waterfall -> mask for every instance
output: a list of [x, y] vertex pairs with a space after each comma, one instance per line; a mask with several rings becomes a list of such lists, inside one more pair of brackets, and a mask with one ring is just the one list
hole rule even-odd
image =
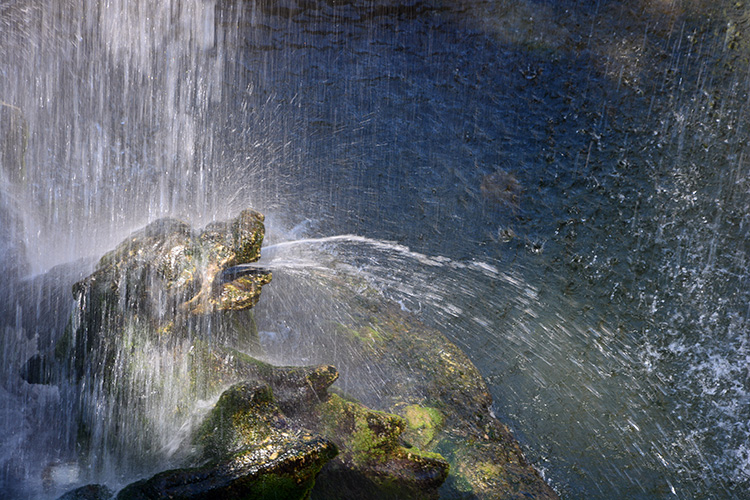
[[[97, 467], [81, 459], [79, 415], [94, 421], [120, 418], [121, 408], [95, 404], [102, 388], [86, 386], [89, 407], [77, 383], [33, 384], [21, 377], [29, 361], [52, 351], [81, 306], [70, 287], [93, 272], [97, 260], [133, 232], [158, 219], [172, 216], [198, 229], [252, 207], [266, 214], [267, 242], [262, 263], [277, 273], [256, 308], [261, 346], [267, 358], [280, 363], [328, 363], [335, 347], [325, 336], [331, 319], [354, 315], [355, 308], [316, 288], [317, 278], [354, 277], [461, 346], [488, 382], [496, 415], [514, 431], [530, 461], [565, 498], [744, 498], [750, 484], [748, 338], [750, 197], [747, 8], [736, 2], [469, 0], [226, 1], [222, 0], [5, 0], [0, 7], [0, 497], [52, 499], [73, 486], [98, 480], [118, 487], [176, 457], [193, 418], [173, 419], [154, 404], [155, 440], [139, 435], [135, 422], [117, 437], [103, 426], [90, 432]], [[149, 387], [149, 368], [177, 382], [186, 377], [187, 343], [137, 359], [143, 376], [132, 384]], [[346, 374], [367, 370], [352, 353], [338, 384], [377, 400], [383, 397], [375, 376], [361, 383]], [[216, 325], [208, 320], [195, 329], [214, 334]], [[178, 391], [169, 395], [172, 408], [183, 404]], [[192, 401], [198, 414], [212, 402]], [[117, 454], [129, 439], [135, 451]], [[142, 450], [150, 462], [133, 464]]]

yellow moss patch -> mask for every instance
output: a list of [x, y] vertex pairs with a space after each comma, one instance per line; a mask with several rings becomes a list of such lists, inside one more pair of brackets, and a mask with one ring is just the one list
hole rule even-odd
[[404, 436], [405, 439], [419, 448], [426, 448], [433, 440], [444, 424], [444, 418], [441, 412], [435, 408], [417, 405], [409, 405], [404, 408], [402, 415], [406, 420], [407, 426]]

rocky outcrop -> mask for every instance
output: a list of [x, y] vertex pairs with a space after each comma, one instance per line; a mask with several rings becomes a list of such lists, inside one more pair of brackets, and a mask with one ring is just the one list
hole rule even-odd
[[[264, 233], [263, 214], [246, 209], [234, 220], [210, 224], [197, 234], [188, 225], [175, 219], [160, 219], [131, 235], [116, 248], [101, 258], [94, 273], [73, 285], [73, 294], [79, 304], [76, 316], [63, 336], [56, 344], [55, 358], [79, 378], [94, 365], [109, 380], [120, 348], [126, 343], [161, 343], [194, 335], [210, 323], [222, 343], [246, 349], [258, 340], [250, 310], [258, 302], [262, 286], [271, 281], [271, 272], [249, 265], [259, 259]], [[35, 357], [23, 376], [31, 383], [48, 383], [56, 370], [51, 366], [52, 360]]]
[[[337, 373], [333, 367], [274, 367], [240, 354], [233, 367], [254, 378], [235, 384], [225, 391], [194, 434], [193, 443], [200, 451], [196, 459], [200, 465], [161, 472], [148, 479], [133, 483], [120, 491], [115, 500], [202, 499], [309, 499], [315, 484], [315, 497], [324, 498], [421, 499], [438, 498], [438, 489], [447, 476], [448, 463], [437, 454], [421, 452], [415, 448], [405, 448], [399, 440], [408, 423], [399, 416], [371, 410], [358, 403], [327, 393], [328, 386], [335, 381]], [[102, 496], [92, 497], [103, 500], [110, 498], [111, 493], [95, 484], [68, 493], [64, 498], [85, 498], [92, 492]], [[331, 465], [322, 476], [318, 475], [325, 464]], [[329, 463], [340, 451], [339, 458]], [[279, 402], [287, 409], [284, 413]], [[325, 478], [322, 483], [315, 478]]]
[[149, 479], [129, 485], [117, 495], [117, 500], [196, 499], [194, 500], [235, 498], [250, 499], [302, 499], [307, 498], [321, 467], [337, 453], [336, 447], [329, 441], [298, 427], [282, 414], [275, 402], [270, 386], [254, 382], [244, 382], [236, 385], [225, 391], [198, 431], [194, 441], [201, 446], [206, 465], [198, 467], [162, 472]]
[[[554, 493], [525, 459], [508, 429], [493, 417], [487, 385], [466, 355], [443, 335], [384, 298], [355, 275], [311, 275], [309, 295], [326, 289], [326, 299], [349, 306], [347, 314], [328, 318], [328, 327], [316, 341], [328, 358], [315, 367], [275, 367], [252, 356], [261, 350], [252, 309], [271, 273], [250, 264], [259, 258], [263, 232], [263, 216], [246, 210], [231, 221], [213, 224], [197, 232], [178, 220], [162, 219], [139, 231], [102, 258], [93, 274], [73, 287], [80, 308], [55, 350], [58, 366], [82, 387], [79, 440], [81, 454], [108, 446], [132, 451], [128, 462], [147, 462], [157, 418], [192, 414], [194, 401], [220, 398], [194, 434], [180, 466], [127, 486], [117, 496], [117, 500], [177, 498], [400, 499], [476, 498], [556, 498]], [[348, 393], [331, 387], [340, 375], [333, 363], [340, 366], [350, 381]], [[27, 365], [29, 372], [46, 373], [44, 358], [33, 358]], [[54, 381], [55, 377], [40, 376], [37, 381]], [[93, 442], [100, 435], [110, 441]]]
[[[305, 284], [295, 283], [299, 290], [288, 292], [308, 296], [323, 288], [330, 295], [329, 300], [338, 306], [326, 312], [326, 326], [309, 332], [308, 343], [317, 345], [322, 354], [315, 361], [335, 364], [341, 372], [341, 386], [347, 389], [346, 398], [354, 399], [371, 409], [401, 416], [405, 429], [398, 440], [405, 449], [418, 449], [420, 454], [437, 453], [450, 465], [449, 473], [439, 492], [441, 498], [517, 499], [524, 498], [550, 499], [558, 497], [528, 461], [508, 428], [495, 418], [492, 409], [492, 398], [484, 379], [464, 352], [441, 332], [428, 326], [397, 304], [387, 300], [363, 279], [350, 273], [311, 273], [308, 289]], [[334, 471], [339, 463], [350, 461], [343, 445], [341, 454], [324, 468], [312, 495], [314, 499], [345, 498], [323, 488], [327, 484], [347, 484]], [[273, 293], [286, 293], [277, 287]], [[328, 481], [325, 474], [336, 478]], [[399, 498], [386, 496], [373, 498]]]
[[139, 463], [144, 470], [159, 463], [159, 451], [171, 438], [162, 431], [155, 439], [158, 432], [188, 415], [197, 400], [213, 397], [232, 381], [212, 376], [210, 361], [215, 350], [236, 349], [251, 352], [258, 349], [258, 336], [252, 309], [259, 299], [262, 286], [270, 282], [272, 273], [249, 264], [258, 260], [264, 235], [263, 215], [247, 209], [232, 220], [210, 224], [201, 231], [194, 231], [188, 224], [172, 219], [161, 219], [134, 233], [99, 261], [93, 274], [72, 286], [77, 307], [67, 328], [54, 347], [53, 352], [31, 358], [21, 373], [29, 383], [77, 383], [80, 388], [75, 416], [76, 442], [81, 459], [87, 468], [95, 471], [109, 463]]
[[[273, 367], [236, 351], [217, 356], [209, 355], [213, 368], [208, 371], [224, 378], [244, 377], [247, 381], [239, 383], [223, 394], [213, 412], [201, 426], [197, 440], [201, 445], [206, 459], [233, 453], [250, 442], [266, 442], [269, 426], [266, 418], [259, 418], [257, 409], [266, 405], [278, 409], [275, 423], [285, 429], [303, 429], [334, 444], [340, 454], [325, 466], [324, 481], [316, 481], [314, 496], [318, 498], [385, 498], [419, 499], [437, 498], [439, 489], [448, 474], [448, 463], [437, 454], [422, 452], [415, 447], [405, 448], [402, 444], [402, 436], [408, 422], [400, 416], [372, 410], [355, 401], [346, 401], [336, 394], [329, 394], [327, 388], [338, 378], [338, 372], [331, 365], [314, 367]], [[255, 398], [253, 404], [244, 406], [257, 408], [250, 412], [233, 411], [241, 397]], [[251, 396], [241, 396], [249, 393], [247, 387], [253, 387]]]

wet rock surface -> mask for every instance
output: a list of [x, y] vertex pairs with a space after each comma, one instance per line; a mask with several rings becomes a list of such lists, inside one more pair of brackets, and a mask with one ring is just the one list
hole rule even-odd
[[[74, 285], [80, 310], [56, 348], [57, 359], [72, 359], [68, 375], [84, 384], [100, 383], [101, 394], [82, 392], [78, 441], [83, 457], [108, 444], [130, 449], [131, 460], [149, 457], [148, 429], [160, 428], [155, 414], [171, 413], [174, 417], [191, 412], [192, 402], [221, 396], [183, 448], [187, 450], [177, 466], [127, 486], [117, 496], [118, 500], [177, 498], [308, 498], [319, 499], [556, 498], [554, 493], [526, 461], [508, 429], [493, 417], [491, 397], [479, 372], [456, 345], [352, 275], [311, 276], [309, 294], [325, 292], [329, 304], [348, 304], [351, 314], [330, 316], [319, 338], [313, 328], [309, 338], [322, 345], [315, 352], [341, 352], [330, 360], [343, 366], [347, 378], [360, 380], [358, 387], [330, 388], [340, 375], [331, 362], [304, 366], [275, 366], [257, 358], [264, 352], [251, 307], [258, 302], [261, 286], [270, 280], [270, 271], [246, 264], [258, 260], [263, 236], [262, 215], [246, 210], [235, 220], [211, 225], [197, 235], [185, 224], [171, 219], [160, 220], [139, 231], [101, 259], [95, 273]], [[102, 414], [87, 412], [96, 396], [112, 421], [102, 422]], [[26, 367], [40, 373], [43, 358], [32, 358]], [[108, 435], [112, 442], [94, 440], [98, 434]], [[135, 432], [126, 432], [133, 421], [139, 422]]]
[[[82, 465], [95, 476], [113, 464], [119, 468], [131, 462], [139, 465], [128, 473], [140, 475], [161, 465], [164, 448], [174, 448], [168, 429], [177, 421], [189, 419], [194, 403], [202, 398], [213, 398], [232, 381], [217, 377], [210, 384], [213, 348], [257, 350], [257, 333], [251, 308], [257, 303], [262, 286], [271, 280], [271, 272], [247, 266], [259, 258], [264, 234], [263, 214], [246, 209], [230, 221], [211, 224], [201, 231], [194, 231], [185, 223], [172, 219], [157, 220], [132, 235], [100, 259], [93, 273], [73, 286], [76, 308], [66, 327], [49, 352], [33, 355], [21, 370], [21, 375], [31, 384], [57, 384], [65, 390], [75, 391], [72, 424], [76, 429], [74, 440]], [[246, 266], [228, 275], [224, 271]]]
[[335, 393], [305, 416], [308, 422], [311, 417], [318, 419], [312, 425], [325, 435], [329, 435], [339, 443], [341, 453], [322, 473], [313, 494], [313, 498], [343, 499], [352, 497], [377, 499], [398, 498], [428, 499], [439, 497], [438, 489], [446, 479], [450, 465], [438, 454], [424, 452], [414, 447], [405, 447], [401, 440], [407, 422], [397, 415], [371, 410], [354, 401], [346, 401]]
[[57, 500], [108, 500], [113, 497], [114, 492], [106, 486], [98, 484], [94, 484], [90, 485], [87, 485], [68, 492], [58, 498]]
[[[260, 329], [273, 332], [304, 330], [305, 337], [297, 340], [308, 361], [336, 365], [341, 375], [331, 397], [306, 414], [319, 422], [306, 424], [310, 428], [328, 427], [336, 435], [348, 437], [337, 442], [341, 453], [324, 468], [313, 492], [313, 498], [344, 498], [354, 495], [347, 485], [368, 484], [374, 498], [399, 498], [397, 493], [378, 481], [382, 480], [377, 465], [365, 471], [357, 468], [361, 464], [377, 464], [376, 456], [383, 447], [411, 456], [412, 484], [402, 483], [397, 490], [402, 495], [411, 490], [416, 498], [432, 498], [430, 488], [439, 483], [436, 494], [441, 498], [558, 498], [556, 494], [527, 460], [512, 433], [494, 416], [492, 399], [482, 375], [459, 347], [400, 305], [387, 299], [347, 265], [338, 267], [333, 259], [330, 270], [313, 270], [300, 281], [279, 270], [274, 284], [257, 317]], [[275, 306], [279, 295], [311, 308], [298, 323]], [[289, 340], [283, 333], [268, 334], [266, 348], [271, 355]], [[333, 409], [342, 417], [340, 421], [325, 416]], [[339, 485], [339, 493], [326, 488], [327, 484]], [[305, 297], [317, 297], [316, 301], [305, 301]], [[420, 463], [429, 465], [420, 473]]]
[[[368, 406], [401, 415], [406, 425], [405, 443], [441, 455], [450, 465], [450, 472], [440, 492], [444, 498], [544, 498], [558, 498], [535, 469], [526, 461], [518, 444], [507, 427], [497, 420], [491, 410], [492, 399], [484, 379], [463, 351], [438, 331], [429, 327], [394, 303], [388, 301], [351, 276], [345, 281], [331, 282], [331, 287], [343, 295], [357, 290], [358, 313], [332, 328], [341, 349], [347, 342], [362, 353], [358, 365], [347, 365], [348, 376], [360, 380], [378, 378], [383, 389], [366, 394], [357, 390], [351, 391]], [[368, 374], [367, 365], [380, 367], [377, 374]]]
[[118, 494], [117, 500], [156, 499], [170, 498], [177, 499], [239, 498], [252, 499], [282, 498], [287, 499], [307, 498], [320, 468], [337, 453], [336, 447], [329, 441], [297, 427], [282, 414], [274, 401], [271, 387], [255, 382], [236, 384], [223, 393], [216, 405], [201, 425], [195, 437], [195, 442], [202, 447], [202, 455], [207, 464], [199, 467], [163, 472], [147, 480], [129, 485]]
[[[160, 219], [130, 236], [115, 249], [101, 258], [93, 274], [73, 285], [73, 293], [79, 304], [78, 317], [74, 318], [65, 334], [55, 347], [56, 359], [70, 364], [70, 368], [79, 379], [92, 364], [111, 371], [116, 361], [119, 347], [125, 342], [162, 342], [189, 336], [195, 325], [208, 322], [228, 322], [233, 334], [242, 336], [253, 328], [252, 319], [240, 312], [252, 308], [258, 301], [262, 286], [270, 282], [271, 272], [249, 267], [228, 277], [223, 274], [226, 269], [253, 262], [259, 258], [264, 232], [262, 213], [246, 210], [233, 220], [209, 225], [197, 234], [186, 223], [173, 219]], [[48, 360], [34, 359], [30, 368], [32, 373], [42, 373], [42, 379], [48, 378]], [[134, 328], [141, 334], [139, 339], [120, 339]], [[230, 310], [236, 313], [218, 317], [216, 313]], [[251, 340], [243, 337], [239, 343]]]

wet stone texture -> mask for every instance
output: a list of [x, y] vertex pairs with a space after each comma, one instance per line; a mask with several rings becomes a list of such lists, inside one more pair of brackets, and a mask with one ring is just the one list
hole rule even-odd
[[[322, 402], [306, 415], [306, 425], [332, 437], [340, 449], [339, 455], [323, 468], [311, 498], [352, 498], [358, 485], [367, 484], [373, 498], [475, 498], [485, 499], [512, 498], [558, 498], [556, 494], [527, 460], [508, 428], [495, 418], [492, 409], [492, 398], [480, 373], [460, 348], [399, 305], [386, 299], [362, 278], [347, 272], [310, 272], [306, 283], [294, 282], [294, 289], [284, 288], [287, 281], [282, 272], [270, 296], [298, 293], [306, 297], [325, 289], [326, 301], [336, 305], [329, 308], [318, 301], [320, 322], [306, 330], [305, 346], [316, 346], [314, 362], [335, 364], [342, 375], [330, 398]], [[403, 459], [401, 470], [410, 470], [410, 479], [391, 489], [384, 471], [390, 467], [378, 461], [383, 450], [389, 450], [396, 461]], [[259, 317], [265, 328], [272, 328], [272, 316], [283, 312], [272, 308]]]
[[[358, 289], [359, 314], [349, 316], [349, 323], [336, 325], [337, 340], [342, 343], [366, 343], [368, 348], [362, 350], [363, 359], [358, 360], [359, 366], [381, 366], [377, 375], [386, 389], [370, 395], [360, 395], [372, 407], [403, 416], [405, 433], [402, 437], [405, 446], [419, 447], [427, 452], [438, 453], [450, 464], [450, 473], [440, 492], [442, 498], [557, 498], [555, 492], [545, 483], [536, 470], [527, 463], [519, 446], [506, 426], [499, 422], [491, 412], [492, 399], [481, 375], [466, 355], [440, 332], [428, 327], [394, 303], [384, 300], [371, 289], [368, 294], [364, 285], [353, 278], [350, 282], [330, 283], [342, 293]], [[364, 370], [349, 365], [350, 376], [363, 379], [368, 377]]]
[[[356, 278], [310, 279], [310, 287], [324, 287], [331, 300], [353, 304], [355, 312], [341, 321], [331, 316], [326, 341], [353, 355], [339, 359], [351, 377], [371, 379], [383, 389], [350, 393], [331, 387], [340, 374], [330, 363], [313, 366], [273, 366], [254, 357], [262, 352], [251, 307], [258, 302], [261, 286], [270, 282], [270, 272], [246, 264], [258, 260], [263, 236], [263, 215], [245, 210], [234, 220], [210, 225], [197, 235], [184, 223], [167, 218], [148, 225], [103, 257], [94, 273], [74, 286], [80, 309], [55, 349], [58, 373], [52, 373], [55, 362], [41, 357], [30, 359], [29, 380], [35, 383], [55, 381], [63, 375], [83, 382], [78, 444], [83, 457], [93, 456], [107, 446], [130, 450], [130, 460], [147, 462], [153, 415], [172, 412], [176, 418], [189, 413], [195, 401], [221, 397], [190, 437], [186, 457], [175, 467], [152, 476], [158, 461], [144, 470], [146, 479], [130, 484], [117, 494], [116, 500], [242, 498], [326, 499], [555, 498], [554, 493], [525, 459], [508, 430], [490, 413], [491, 399], [482, 377], [463, 352], [442, 334], [418, 321]], [[93, 485], [69, 493], [64, 498], [109, 498], [110, 492]], [[101, 393], [87, 393], [83, 388], [104, 379]], [[99, 413], [85, 411], [95, 399]], [[96, 442], [98, 434], [113, 436], [109, 441]], [[50, 376], [30, 376], [47, 370]], [[126, 432], [135, 420], [136, 432]]]
[[117, 500], [154, 499], [219, 499], [232, 498], [255, 499], [299, 499], [306, 498], [322, 465], [337, 454], [336, 447], [329, 441], [297, 427], [282, 414], [274, 401], [271, 387], [255, 382], [236, 384], [223, 393], [216, 405], [201, 425], [195, 437], [196, 443], [202, 446], [205, 466], [163, 472], [147, 480], [132, 484], [118, 493]]
[[172, 219], [157, 220], [129, 237], [114, 250], [103, 256], [93, 274], [74, 285], [73, 292], [80, 305], [79, 314], [56, 349], [57, 359], [72, 360], [74, 373], [80, 377], [95, 357], [104, 370], [111, 370], [119, 348], [126, 339], [117, 338], [133, 328], [147, 337], [141, 340], [166, 341], [171, 337], [186, 336], [191, 326], [213, 320], [231, 323], [230, 328], [236, 332], [240, 322], [252, 323], [247, 314], [237, 313], [211, 317], [217, 313], [231, 311], [245, 311], [257, 304], [262, 286], [270, 282], [272, 273], [253, 267], [237, 267], [258, 260], [264, 233], [263, 216], [257, 212], [246, 210], [229, 222], [211, 224], [197, 234], [185, 223]]

